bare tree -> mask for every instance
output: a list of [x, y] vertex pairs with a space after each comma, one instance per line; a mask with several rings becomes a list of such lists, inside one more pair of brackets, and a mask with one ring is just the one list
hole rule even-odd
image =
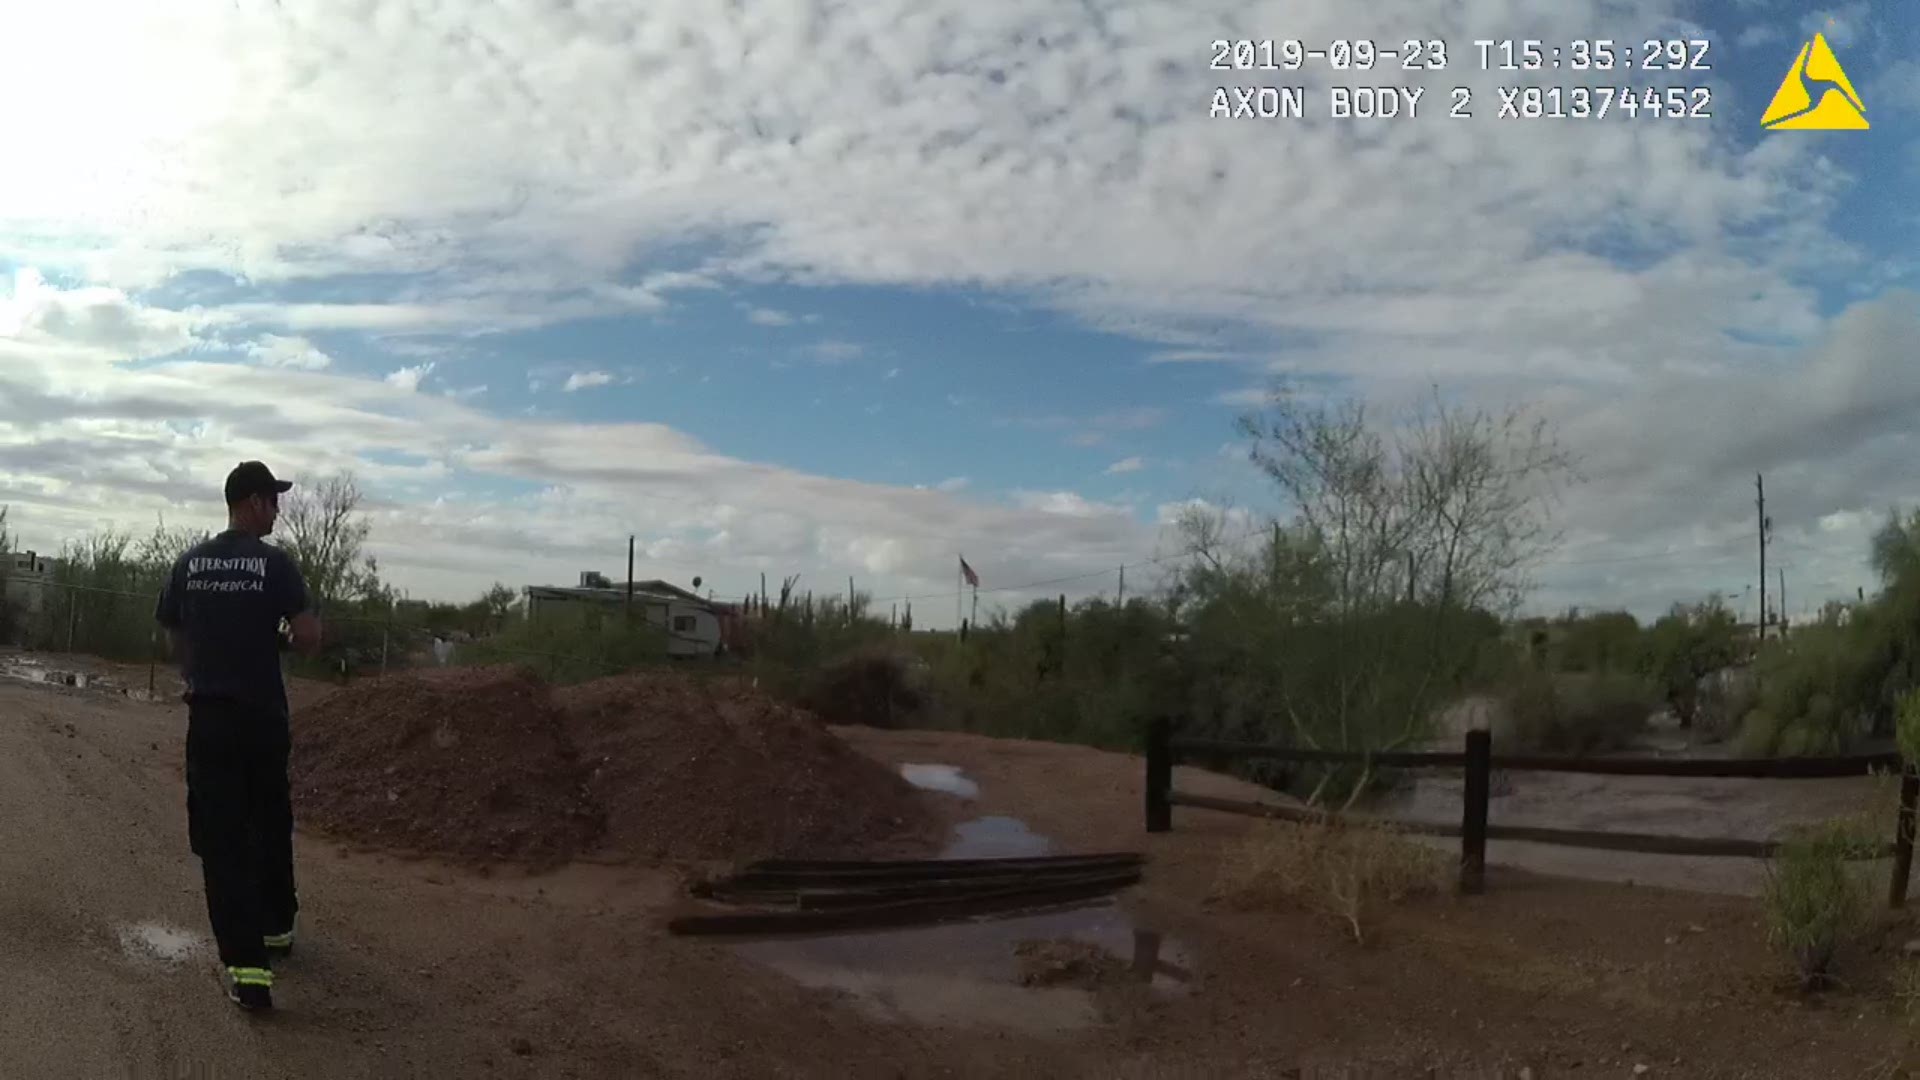
[[[1554, 486], [1573, 466], [1545, 427], [1515, 409], [1500, 415], [1449, 403], [1436, 390], [1405, 417], [1378, 417], [1362, 400], [1314, 400], [1276, 383], [1265, 409], [1241, 418], [1239, 430], [1252, 441], [1250, 457], [1278, 486], [1289, 520], [1269, 522], [1270, 536], [1227, 535], [1225, 516], [1201, 510], [1183, 516], [1184, 566], [1171, 591], [1193, 633], [1194, 660], [1221, 684], [1207, 721], [1229, 739], [1281, 737], [1306, 748], [1362, 750], [1401, 749], [1426, 737], [1434, 710], [1453, 689], [1526, 587], [1525, 569], [1554, 539], [1546, 526]], [[1370, 769], [1316, 767], [1297, 770], [1310, 800], [1351, 800], [1370, 785]]]
[[518, 599], [518, 594], [513, 588], [497, 581], [484, 594], [481, 602], [484, 606], [489, 629], [496, 632], [503, 628], [511, 614], [514, 606]]
[[363, 550], [371, 525], [359, 511], [362, 495], [351, 473], [339, 473], [319, 481], [299, 483], [282, 498], [278, 526], [280, 545], [300, 568], [316, 606], [355, 601], [381, 594], [376, 562]]
[[1549, 527], [1550, 508], [1560, 482], [1575, 475], [1573, 458], [1555, 440], [1543, 419], [1530, 420], [1520, 408], [1497, 414], [1447, 402], [1436, 388], [1404, 423], [1381, 431], [1358, 399], [1330, 405], [1305, 401], [1283, 382], [1275, 384], [1264, 411], [1242, 416], [1239, 429], [1253, 441], [1250, 457], [1279, 486], [1301, 524], [1319, 539], [1332, 563], [1340, 611], [1349, 615], [1407, 598], [1444, 607], [1482, 607], [1503, 613], [1515, 607], [1528, 584], [1526, 569], [1559, 538]]
[[1527, 569], [1557, 542], [1560, 534], [1550, 526], [1550, 510], [1562, 483], [1578, 477], [1574, 459], [1558, 442], [1543, 418], [1529, 418], [1515, 407], [1499, 414], [1448, 406], [1436, 389], [1412, 423], [1403, 460], [1411, 476], [1419, 530], [1429, 550], [1430, 599], [1442, 606], [1480, 607], [1504, 615], [1514, 612], [1531, 583]]
[[1394, 470], [1388, 442], [1371, 425], [1365, 403], [1355, 399], [1332, 405], [1306, 402], [1283, 383], [1275, 383], [1264, 414], [1249, 414], [1240, 418], [1240, 432], [1252, 439], [1250, 457], [1279, 487], [1292, 506], [1297, 522], [1321, 542], [1332, 565], [1336, 599], [1342, 615], [1350, 615], [1394, 596], [1393, 580], [1414, 532], [1413, 506]]

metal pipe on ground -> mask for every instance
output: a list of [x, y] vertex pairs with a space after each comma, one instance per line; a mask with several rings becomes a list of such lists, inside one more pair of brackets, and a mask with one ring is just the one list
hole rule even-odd
[[953, 899], [916, 900], [872, 904], [830, 910], [713, 914], [684, 916], [670, 920], [666, 928], [675, 935], [740, 935], [848, 931], [945, 922], [985, 915], [1048, 908], [1075, 901], [1105, 896], [1139, 880], [1138, 872], [1125, 875], [1123, 880], [992, 891]]

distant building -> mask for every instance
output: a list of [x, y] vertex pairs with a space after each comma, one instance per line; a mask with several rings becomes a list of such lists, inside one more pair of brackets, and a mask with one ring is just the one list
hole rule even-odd
[[38, 616], [47, 609], [52, 591], [51, 584], [59, 565], [59, 560], [38, 555], [35, 551], [10, 552], [0, 557], [4, 559], [4, 597], [6, 603], [16, 614]]
[[[732, 620], [732, 605], [718, 604], [662, 580], [633, 581], [631, 593], [635, 616], [666, 632], [669, 655], [681, 657], [711, 656], [719, 652], [723, 641], [723, 620]], [[623, 618], [629, 594], [628, 585], [609, 582], [602, 576], [590, 571], [584, 573], [579, 587], [533, 586], [526, 587], [527, 616], [530, 623], [549, 619], [582, 619], [599, 626], [607, 617]]]

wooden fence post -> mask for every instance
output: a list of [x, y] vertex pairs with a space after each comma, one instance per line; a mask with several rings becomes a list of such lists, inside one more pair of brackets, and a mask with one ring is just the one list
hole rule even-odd
[[1490, 732], [1474, 728], [1465, 734], [1465, 774], [1460, 891], [1470, 895], [1484, 893], [1485, 850], [1490, 784]]
[[1894, 853], [1894, 863], [1890, 888], [1890, 906], [1895, 909], [1901, 909], [1906, 903], [1915, 838], [1915, 821], [1916, 801], [1920, 799], [1920, 772], [1916, 772], [1917, 763], [1908, 762], [1903, 766]]
[[1145, 802], [1146, 830], [1150, 833], [1166, 832], [1171, 830], [1171, 805], [1169, 799], [1171, 783], [1172, 759], [1170, 743], [1171, 723], [1169, 717], [1157, 716], [1150, 719], [1147, 725]]
[[389, 651], [394, 615], [394, 601], [389, 597], [389, 605], [382, 633], [381, 664], [381, 673], [384, 677], [389, 671]]

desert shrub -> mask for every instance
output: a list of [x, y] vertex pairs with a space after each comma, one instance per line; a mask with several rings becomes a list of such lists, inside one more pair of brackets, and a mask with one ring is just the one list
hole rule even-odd
[[1445, 892], [1456, 866], [1446, 853], [1415, 843], [1390, 826], [1373, 822], [1335, 821], [1331, 823], [1275, 822], [1257, 829], [1226, 854], [1214, 892], [1219, 899], [1242, 910], [1294, 906], [1339, 921], [1355, 942], [1364, 943], [1371, 935], [1383, 908], [1411, 897]]
[[1900, 698], [1895, 731], [1898, 747], [1904, 759], [1909, 763], [1920, 763], [1920, 688], [1908, 692]]
[[1761, 652], [1754, 669], [1759, 685], [1759, 709], [1767, 715], [1767, 725], [1748, 724], [1743, 731], [1742, 749], [1765, 757], [1843, 753], [1871, 729], [1876, 711], [1882, 708], [1888, 665], [1881, 626], [1865, 618], [1853, 624], [1817, 623], [1803, 627], [1784, 643], [1774, 643]]
[[594, 624], [577, 620], [544, 618], [513, 622], [499, 634], [458, 646], [452, 660], [459, 666], [483, 666], [505, 663], [522, 663], [556, 685], [567, 685], [666, 663], [667, 637], [657, 626], [638, 622], [629, 627], [617, 619]]
[[1740, 652], [1737, 636], [1737, 619], [1717, 596], [1697, 605], [1678, 604], [1655, 622], [1643, 637], [1639, 670], [1651, 679], [1683, 728], [1693, 726], [1700, 706], [1700, 680], [1734, 662]]
[[1695, 717], [1695, 728], [1703, 738], [1716, 741], [1736, 736], [1742, 732], [1743, 723], [1759, 702], [1758, 687], [1750, 670], [1729, 668], [1711, 675], [1700, 692]]
[[1626, 747], [1644, 730], [1655, 701], [1655, 690], [1643, 678], [1619, 674], [1548, 675], [1534, 672], [1511, 683], [1500, 696], [1510, 727], [1512, 740], [1522, 748], [1578, 755], [1608, 752]]
[[1057, 601], [1037, 601], [1010, 617], [998, 611], [973, 628], [964, 644], [951, 636], [914, 635], [905, 645], [926, 661], [925, 704], [912, 719], [915, 725], [977, 732], [996, 736], [1073, 742], [1113, 749], [1136, 748], [1146, 717], [1183, 711], [1184, 694], [1167, 642], [1171, 627], [1161, 607], [1135, 598], [1122, 607], [1093, 598], [1063, 611]]
[[913, 656], [883, 647], [866, 647], [843, 656], [810, 675], [799, 697], [800, 704], [826, 721], [882, 728], [908, 726], [915, 721], [927, 701], [917, 669], [925, 665]]
[[1745, 756], [1770, 756], [1781, 740], [1782, 724], [1778, 717], [1764, 707], [1757, 707], [1749, 711], [1741, 723], [1739, 737], [1739, 750]]
[[1582, 615], [1570, 614], [1559, 622], [1561, 634], [1557, 645], [1548, 648], [1549, 663], [1555, 670], [1571, 673], [1598, 673], [1631, 671], [1640, 663], [1643, 650], [1643, 631], [1635, 617], [1623, 610]]
[[1770, 942], [1787, 955], [1804, 989], [1816, 989], [1829, 983], [1838, 952], [1865, 931], [1870, 910], [1867, 886], [1849, 863], [1849, 856], [1860, 852], [1867, 843], [1856, 823], [1840, 821], [1793, 831], [1767, 864], [1767, 878], [1762, 899]]

